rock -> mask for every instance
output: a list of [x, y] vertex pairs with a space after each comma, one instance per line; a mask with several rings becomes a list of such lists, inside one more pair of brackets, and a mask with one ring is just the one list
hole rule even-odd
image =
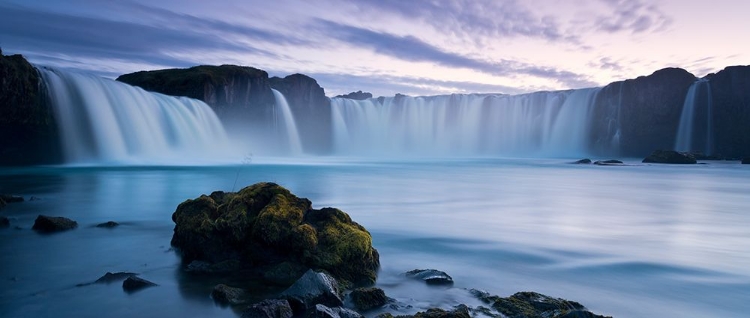
[[595, 161], [594, 164], [597, 165], [609, 166], [614, 165], [623, 165], [623, 162], [618, 160], [601, 160], [599, 161]]
[[371, 93], [367, 92], [363, 92], [360, 90], [356, 92], [352, 92], [344, 95], [338, 95], [334, 97], [339, 98], [345, 98], [355, 100], [363, 100], [370, 99], [374, 96]]
[[24, 198], [20, 196], [17, 196], [5, 194], [0, 194], [0, 200], [2, 200], [7, 203], [14, 203], [23, 202], [24, 200]]
[[103, 228], [113, 228], [119, 226], [119, 223], [113, 221], [109, 221], [107, 222], [98, 224], [96, 227]]
[[741, 162], [741, 164], [750, 164], [750, 157], [745, 157], [747, 158], [743, 158]]
[[[286, 277], [300, 277], [306, 269], [324, 270], [345, 285], [349, 284], [366, 285], [374, 283], [379, 265], [379, 255], [372, 245], [371, 235], [360, 225], [352, 221], [346, 213], [334, 208], [313, 209], [310, 200], [296, 197], [286, 189], [273, 183], [260, 183], [245, 188], [236, 193], [215, 193], [181, 203], [172, 216], [175, 226], [171, 244], [180, 251], [185, 265], [197, 260], [215, 264], [227, 261], [235, 261], [243, 267], [255, 269], [259, 277], [274, 278], [274, 275], [262, 275], [267, 270], [277, 270], [281, 266], [292, 271]], [[274, 282], [288, 285], [290, 282]]]
[[384, 306], [388, 301], [384, 291], [379, 288], [372, 287], [370, 288], [358, 288], [353, 290], [349, 295], [350, 298], [354, 306], [357, 310], [366, 311], [380, 307]]
[[647, 157], [641, 162], [646, 163], [654, 163], [677, 164], [693, 164], [697, 163], [696, 159], [692, 155], [688, 153], [679, 152], [671, 150], [656, 150]]
[[244, 311], [241, 315], [242, 318], [290, 318], [294, 315], [292, 309], [287, 300], [275, 299], [267, 299], [253, 305]]
[[64, 217], [54, 217], [39, 215], [36, 220], [32, 228], [34, 230], [45, 233], [64, 231], [73, 229], [77, 227], [77, 222]]
[[592, 163], [591, 159], [585, 158], [586, 159], [581, 159], [572, 163], [576, 164], [590, 164]]
[[227, 305], [236, 305], [241, 304], [246, 302], [245, 297], [245, 291], [240, 288], [231, 287], [223, 284], [219, 284], [214, 287], [212, 291], [211, 296], [216, 302]]
[[410, 278], [421, 280], [430, 285], [453, 286], [453, 280], [451, 276], [444, 272], [433, 269], [416, 269], [405, 273], [406, 276]]
[[235, 260], [229, 260], [216, 263], [210, 263], [196, 260], [187, 265], [185, 269], [187, 272], [195, 274], [219, 274], [230, 273], [236, 271], [240, 269], [240, 265], [239, 261]]
[[8, 218], [4, 216], [0, 216], [0, 228], [5, 228], [10, 226], [10, 222]]
[[472, 289], [470, 293], [490, 306], [505, 317], [512, 318], [539, 317], [566, 318], [579, 317], [606, 318], [604, 316], [596, 315], [588, 311], [584, 306], [577, 302], [556, 298], [533, 292], [520, 292], [506, 298], [496, 296], [492, 296], [485, 292]]
[[329, 308], [329, 307], [319, 304], [317, 304], [309, 317], [322, 318], [364, 318], [364, 316], [352, 310], [346, 308], [340, 307]]
[[141, 290], [145, 288], [155, 286], [159, 286], [154, 283], [136, 276], [128, 276], [123, 282], [122, 286], [124, 291], [131, 293]]
[[101, 277], [97, 279], [94, 283], [105, 283], [107, 284], [112, 283], [118, 281], [122, 281], [130, 277], [138, 275], [136, 274], [138, 273], [126, 272], [114, 272], [116, 273], [107, 272], [106, 274]]
[[316, 80], [308, 76], [301, 74], [293, 74], [283, 78], [273, 77], [269, 79], [272, 88], [276, 89], [284, 95], [293, 113], [305, 153], [315, 153], [326, 154], [332, 152], [333, 129], [330, 99], [326, 97], [324, 89], [320, 86]]
[[469, 312], [469, 308], [465, 305], [459, 305], [454, 309], [449, 311], [447, 310], [436, 308], [431, 308], [424, 312], [419, 312], [410, 317], [419, 318], [471, 318], [471, 314]]
[[305, 312], [312, 309], [318, 304], [324, 305], [328, 307], [338, 307], [343, 305], [343, 302], [339, 295], [338, 285], [334, 278], [324, 273], [308, 270], [305, 274], [286, 290], [280, 294], [280, 297], [288, 300], [295, 314]]

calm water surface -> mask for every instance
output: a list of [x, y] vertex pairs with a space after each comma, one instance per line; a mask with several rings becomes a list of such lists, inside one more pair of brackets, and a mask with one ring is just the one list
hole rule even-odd
[[[382, 267], [378, 283], [391, 297], [415, 305], [415, 309], [472, 302], [463, 288], [478, 288], [503, 296], [527, 289], [580, 302], [596, 313], [624, 317], [746, 317], [750, 309], [750, 166], [725, 161], [693, 166], [641, 165], [614, 167], [565, 164], [565, 160], [505, 159], [392, 161], [314, 160], [303, 163], [254, 163], [238, 166], [198, 167], [38, 167], [0, 170], [0, 193], [12, 193], [41, 199], [7, 206], [0, 214], [11, 218], [11, 228], [0, 229], [0, 317], [202, 317], [237, 317], [231, 309], [215, 305], [209, 296], [214, 279], [188, 279], [179, 271], [179, 258], [169, 247], [173, 226], [170, 215], [181, 201], [217, 190], [231, 191], [256, 182], [271, 181], [286, 187], [299, 196], [309, 198], [315, 207], [333, 206], [344, 210], [373, 234], [373, 243], [381, 253]], [[94, 280], [109, 271], [132, 271], [161, 285], [131, 294], [124, 293], [119, 283], [74, 287]], [[456, 282], [454, 289], [434, 289], [404, 281], [398, 274], [416, 268], [438, 268], [451, 274]], [[45, 236], [29, 230], [38, 214], [70, 217], [79, 222], [79, 229]], [[96, 224], [112, 220], [123, 224], [115, 229], [95, 228]]]

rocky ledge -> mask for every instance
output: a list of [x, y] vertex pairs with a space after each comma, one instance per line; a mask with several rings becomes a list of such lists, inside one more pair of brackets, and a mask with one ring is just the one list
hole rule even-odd
[[677, 164], [693, 164], [697, 163], [696, 159], [693, 155], [689, 153], [679, 152], [671, 150], [656, 150], [647, 157], [641, 162], [646, 163], [654, 163]]

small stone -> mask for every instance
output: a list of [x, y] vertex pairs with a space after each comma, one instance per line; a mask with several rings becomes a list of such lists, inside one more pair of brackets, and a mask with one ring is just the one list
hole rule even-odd
[[109, 221], [107, 222], [98, 224], [96, 227], [103, 228], [113, 228], [120, 225], [119, 224], [119, 223], [113, 221]]
[[623, 162], [618, 160], [612, 160], [614, 159], [610, 160], [603, 160], [595, 161], [594, 163], [595, 165], [610, 166], [616, 166], [623, 165]]
[[381, 307], [385, 305], [388, 301], [384, 291], [379, 288], [371, 287], [373, 288], [358, 288], [352, 291], [349, 295], [354, 306], [357, 310], [365, 311]]
[[70, 230], [76, 228], [78, 224], [74, 221], [64, 217], [54, 217], [39, 215], [35, 221], [32, 229], [43, 233], [47, 233], [63, 231]]
[[452, 277], [445, 272], [433, 269], [416, 269], [405, 273], [406, 276], [410, 278], [421, 280], [430, 285], [435, 285], [450, 286], [454, 284]]
[[123, 281], [123, 290], [129, 293], [132, 293], [148, 287], [159, 286], [154, 283], [136, 276], [131, 276]]
[[133, 276], [137, 276], [137, 273], [127, 272], [118, 272], [114, 273], [108, 272], [107, 273], [95, 281], [94, 283], [104, 283], [108, 284], [117, 281], [121, 281]]
[[320, 304], [316, 304], [314, 309], [310, 317], [317, 318], [363, 318], [364, 316], [360, 314], [355, 311], [341, 307], [337, 307], [331, 308]]
[[585, 158], [586, 159], [581, 159], [572, 163], [576, 164], [590, 164], [592, 163], [591, 159]]
[[313, 308], [317, 303], [331, 307], [338, 307], [343, 305], [343, 302], [339, 296], [336, 279], [322, 272], [315, 272], [309, 269], [305, 274], [286, 290], [279, 295], [288, 300], [295, 313], [302, 313]]
[[287, 300], [279, 299], [268, 299], [252, 305], [242, 313], [241, 318], [291, 318], [293, 314], [292, 308]]

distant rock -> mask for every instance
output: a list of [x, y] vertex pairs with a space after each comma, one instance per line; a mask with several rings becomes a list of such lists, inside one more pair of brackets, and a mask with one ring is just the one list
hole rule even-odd
[[255, 304], [254, 304], [241, 313], [241, 318], [291, 318], [293, 314], [292, 308], [287, 300], [277, 299], [267, 299]]
[[211, 296], [216, 302], [227, 305], [235, 305], [242, 304], [246, 302], [246, 294], [244, 290], [240, 288], [231, 287], [223, 284], [219, 284], [214, 287], [212, 291]]
[[338, 284], [334, 278], [324, 273], [308, 270], [304, 275], [285, 291], [280, 294], [280, 297], [288, 300], [295, 313], [301, 313], [313, 309], [318, 303], [329, 307], [338, 307], [343, 305], [338, 288]]
[[8, 218], [4, 216], [0, 216], [0, 228], [6, 228], [10, 226], [10, 222]]
[[622, 161], [611, 159], [613, 160], [603, 160], [595, 161], [594, 163], [595, 165], [610, 166], [619, 166], [623, 165], [623, 162]]
[[382, 289], [374, 287], [368, 288], [358, 288], [353, 290], [349, 295], [353, 305], [357, 310], [366, 311], [384, 306], [388, 302], [388, 298], [386, 297], [385, 293]]
[[591, 159], [585, 158], [586, 159], [581, 159], [574, 162], [572, 163], [575, 164], [590, 164], [592, 163]]
[[741, 163], [744, 164], [750, 164], [750, 157], [746, 157], [742, 159]]
[[693, 164], [697, 163], [696, 159], [689, 153], [679, 152], [672, 150], [656, 150], [647, 157], [641, 162], [646, 163], [653, 163], [676, 164]]
[[417, 269], [406, 272], [405, 274], [407, 277], [423, 281], [429, 285], [433, 285], [452, 286], [454, 282], [451, 276], [446, 273], [445, 272], [433, 269]]
[[53, 217], [49, 216], [39, 215], [35, 221], [32, 229], [43, 233], [47, 233], [63, 231], [74, 229], [78, 226], [77, 222], [67, 218], [63, 217]]
[[113, 228], [119, 226], [119, 223], [112, 221], [108, 221], [108, 222], [97, 224], [96, 227], [103, 228]]
[[364, 92], [360, 90], [361, 91], [353, 92], [343, 95], [337, 95], [336, 98], [345, 98], [355, 100], [363, 100], [370, 99], [374, 96], [372, 94], [368, 92]]
[[[208, 196], [204, 195], [180, 204], [172, 216], [175, 226], [171, 245], [180, 250], [184, 263], [189, 264], [194, 261], [202, 261], [212, 265], [227, 262], [233, 262], [244, 268], [255, 271], [259, 277], [270, 278], [296, 279], [303, 275], [306, 269], [324, 270], [344, 284], [366, 285], [374, 283], [379, 265], [379, 255], [372, 245], [372, 238], [365, 228], [353, 221], [346, 213], [334, 208], [313, 209], [310, 200], [297, 197], [286, 189], [274, 183], [258, 183], [234, 193], [215, 192]], [[287, 286], [295, 281], [271, 282]], [[274, 272], [287, 272], [283, 275], [265, 275]]]
[[136, 276], [130, 276], [123, 281], [123, 290], [129, 293], [132, 293], [149, 287], [158, 286], [158, 285], [154, 283]]

